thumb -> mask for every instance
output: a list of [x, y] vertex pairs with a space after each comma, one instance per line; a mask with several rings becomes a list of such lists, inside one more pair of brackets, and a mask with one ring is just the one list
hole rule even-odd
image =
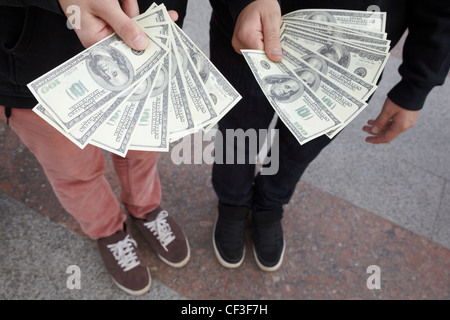
[[264, 50], [269, 59], [275, 62], [281, 61], [282, 57], [282, 51], [280, 41], [280, 34], [281, 16], [277, 15], [270, 14], [262, 17], [263, 32], [264, 46]]
[[149, 43], [149, 41], [146, 35], [133, 20], [124, 13], [119, 6], [117, 9], [109, 11], [108, 15], [103, 17], [103, 18], [111, 27], [121, 38], [127, 45], [134, 49], [141, 51], [146, 49]]

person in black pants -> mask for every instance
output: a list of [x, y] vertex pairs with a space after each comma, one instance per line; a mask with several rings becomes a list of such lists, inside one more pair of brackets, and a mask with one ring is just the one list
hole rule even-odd
[[[263, 49], [272, 61], [281, 61], [282, 55], [279, 39], [281, 15], [298, 9], [315, 8], [366, 10], [374, 4], [387, 13], [387, 34], [393, 48], [408, 27], [409, 31], [404, 48], [403, 63], [399, 69], [402, 79], [389, 93], [380, 115], [374, 120], [370, 120], [363, 130], [371, 135], [365, 139], [370, 143], [387, 143], [414, 125], [427, 96], [433, 87], [444, 82], [449, 69], [450, 35], [450, 8], [446, 2], [441, 0], [421, 1], [354, 0], [340, 1], [279, 1], [273, 0], [239, 1], [210, 0], [213, 9], [210, 25], [210, 59], [244, 98], [219, 122], [219, 130], [224, 142], [221, 150], [215, 152], [233, 152], [236, 158], [239, 151], [234, 140], [227, 141], [226, 130], [267, 129], [274, 116], [274, 111], [265, 97], [239, 50], [244, 49]], [[212, 173], [212, 183], [218, 198], [218, 215], [214, 230], [213, 241], [215, 253], [220, 263], [227, 268], [238, 268], [244, 260], [245, 240], [245, 229], [247, 218], [252, 212], [253, 248], [257, 264], [263, 271], [276, 271], [282, 264], [285, 245], [282, 227], [283, 205], [289, 203], [297, 183], [308, 166], [332, 140], [323, 136], [301, 145], [279, 119], [276, 125], [279, 143], [278, 158], [272, 157], [271, 161], [277, 161], [278, 171], [274, 174], [255, 173], [255, 166], [248, 156], [249, 147], [245, 148], [247, 158], [245, 164], [214, 163]]]

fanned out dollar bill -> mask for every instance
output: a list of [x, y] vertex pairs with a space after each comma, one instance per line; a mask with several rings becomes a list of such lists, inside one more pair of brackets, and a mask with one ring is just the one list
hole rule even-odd
[[280, 34], [284, 60], [278, 63], [271, 62], [262, 51], [250, 50], [241, 50], [258, 83], [279, 117], [296, 137], [301, 145], [324, 134], [332, 139], [367, 106], [367, 101], [376, 89], [378, 81], [389, 57], [390, 43], [385, 32], [386, 13], [344, 10], [308, 9], [291, 12], [283, 16]]
[[33, 110], [80, 148], [91, 144], [124, 157], [129, 150], [156, 151], [169, 151], [169, 143], [200, 130], [208, 131], [241, 99], [240, 95], [185, 33], [171, 19], [164, 5], [152, 4], [146, 12], [134, 18], [151, 42], [145, 51], [132, 50], [115, 33], [94, 45], [27, 85], [39, 103]]

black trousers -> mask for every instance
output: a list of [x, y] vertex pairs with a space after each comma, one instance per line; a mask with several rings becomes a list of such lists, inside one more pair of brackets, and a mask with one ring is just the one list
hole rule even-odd
[[[219, 122], [219, 133], [222, 137], [218, 141], [224, 140], [222, 144], [216, 144], [216, 155], [222, 154], [221, 160], [227, 159], [227, 153], [234, 152], [234, 161], [216, 161], [213, 166], [212, 173], [212, 183], [220, 204], [231, 206], [246, 206], [255, 211], [278, 210], [290, 201], [296, 186], [302, 175], [308, 166], [331, 140], [327, 136], [322, 136], [303, 145], [299, 143], [282, 121], [278, 120], [275, 126], [278, 136], [279, 145], [270, 153], [271, 163], [265, 165], [271, 168], [268, 174], [255, 173], [255, 163], [249, 156], [251, 148], [249, 138], [246, 147], [242, 150], [234, 137], [227, 138], [227, 132], [240, 129], [246, 132], [250, 130], [258, 135], [258, 139], [265, 138], [259, 136], [259, 129], [267, 129], [274, 116], [274, 110], [267, 100], [243, 57], [235, 52], [231, 45], [231, 41], [225, 38], [219, 28], [214, 28], [213, 23], [210, 32], [210, 59], [243, 97], [241, 101]], [[244, 151], [246, 161], [243, 165], [238, 163], [238, 157], [242, 155]], [[278, 165], [278, 170], [274, 172], [274, 170]], [[257, 145], [261, 145], [259, 139]]]

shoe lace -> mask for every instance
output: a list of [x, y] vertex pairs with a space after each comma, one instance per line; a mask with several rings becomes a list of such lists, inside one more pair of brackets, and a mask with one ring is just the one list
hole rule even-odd
[[264, 234], [264, 237], [261, 237], [261, 242], [260, 240], [259, 247], [261, 252], [272, 252], [278, 248], [283, 241], [283, 236], [281, 232], [269, 232]]
[[128, 271], [139, 265], [140, 263], [137, 256], [135, 251], [132, 245], [137, 246], [136, 241], [129, 236], [131, 235], [127, 235], [125, 239], [118, 242], [114, 244], [106, 245], [110, 250], [120, 266], [125, 270], [123, 271]]
[[175, 238], [169, 223], [168, 223], [166, 219], [168, 216], [168, 212], [164, 210], [157, 215], [156, 220], [145, 223], [144, 224], [156, 237], [159, 242], [166, 252], [168, 251], [167, 247]]
[[237, 223], [233, 221], [222, 220], [220, 226], [220, 233], [222, 238], [227, 240], [222, 243], [222, 246], [233, 250], [237, 248], [241, 248], [245, 243], [245, 224], [243, 227], [241, 223]]
[[270, 227], [266, 226], [260, 226], [258, 246], [261, 252], [272, 252], [278, 249], [282, 244], [284, 240], [282, 231], [281, 226]]

